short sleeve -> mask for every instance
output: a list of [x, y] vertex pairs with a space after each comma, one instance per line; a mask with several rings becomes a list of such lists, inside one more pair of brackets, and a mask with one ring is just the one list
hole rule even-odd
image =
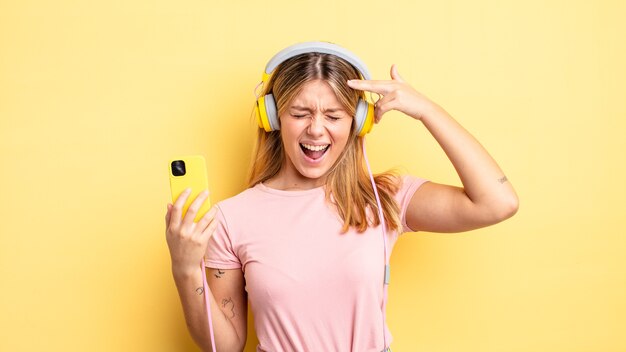
[[204, 259], [206, 267], [225, 269], [236, 269], [242, 267], [241, 263], [234, 250], [231, 238], [229, 234], [227, 222], [222, 210], [216, 204], [217, 212], [214, 221], [217, 221], [217, 226], [215, 232], [209, 240], [207, 251]]
[[413, 195], [420, 186], [429, 180], [409, 175], [405, 175], [401, 177], [402, 183], [400, 188], [396, 194], [395, 198], [400, 210], [400, 216], [403, 229], [400, 233], [411, 232], [416, 232], [407, 226], [406, 217], [406, 211]]

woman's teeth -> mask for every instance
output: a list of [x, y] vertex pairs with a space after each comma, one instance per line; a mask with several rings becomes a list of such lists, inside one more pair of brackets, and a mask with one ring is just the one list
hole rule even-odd
[[326, 149], [329, 145], [330, 144], [325, 145], [317, 146], [305, 144], [301, 143], [301, 146], [309, 150], [314, 151], [320, 151]]

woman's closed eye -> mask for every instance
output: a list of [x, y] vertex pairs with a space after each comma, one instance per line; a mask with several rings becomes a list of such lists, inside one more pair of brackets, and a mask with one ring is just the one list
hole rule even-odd
[[[298, 119], [305, 118], [309, 116], [309, 114], [291, 114], [291, 116]], [[327, 115], [327, 118], [333, 121], [337, 121], [338, 120], [342, 118], [339, 116], [335, 116]]]

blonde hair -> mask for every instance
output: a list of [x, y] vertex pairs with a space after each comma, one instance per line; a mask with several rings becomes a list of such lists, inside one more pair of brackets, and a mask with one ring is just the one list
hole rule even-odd
[[[351, 132], [345, 148], [327, 174], [325, 191], [327, 201], [335, 205], [339, 215], [343, 221], [342, 234], [352, 227], [360, 233], [365, 231], [370, 226], [378, 226], [380, 222], [375, 196], [364, 160], [362, 148], [363, 138], [357, 136], [353, 119]], [[358, 99], [365, 99], [364, 92], [352, 89], [347, 84], [347, 80], [360, 78], [358, 71], [350, 64], [337, 56], [320, 53], [305, 53], [286, 60], [277, 67], [264, 88], [262, 94], [272, 93], [276, 102], [278, 117], [284, 113], [293, 99], [299, 94], [304, 84], [314, 80], [323, 80], [327, 82], [348, 114], [354, 116]], [[259, 128], [257, 141], [248, 178], [248, 186], [252, 187], [261, 182], [267, 181], [279, 173], [285, 157], [280, 131], [266, 132]], [[400, 186], [400, 179], [396, 173], [389, 171], [374, 176], [381, 203], [387, 230], [394, 231], [400, 228], [399, 208], [394, 197]]]

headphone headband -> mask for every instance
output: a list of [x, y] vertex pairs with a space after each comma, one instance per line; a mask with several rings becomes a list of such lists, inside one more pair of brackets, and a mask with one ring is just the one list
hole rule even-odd
[[349, 51], [333, 43], [315, 41], [309, 42], [299, 43], [288, 47], [282, 50], [272, 57], [266, 66], [263, 77], [264, 83], [277, 66], [281, 63], [293, 57], [304, 53], [315, 52], [330, 54], [335, 55], [345, 60], [355, 67], [362, 75], [364, 79], [368, 80], [372, 79], [367, 68], [363, 62], [355, 55]]

